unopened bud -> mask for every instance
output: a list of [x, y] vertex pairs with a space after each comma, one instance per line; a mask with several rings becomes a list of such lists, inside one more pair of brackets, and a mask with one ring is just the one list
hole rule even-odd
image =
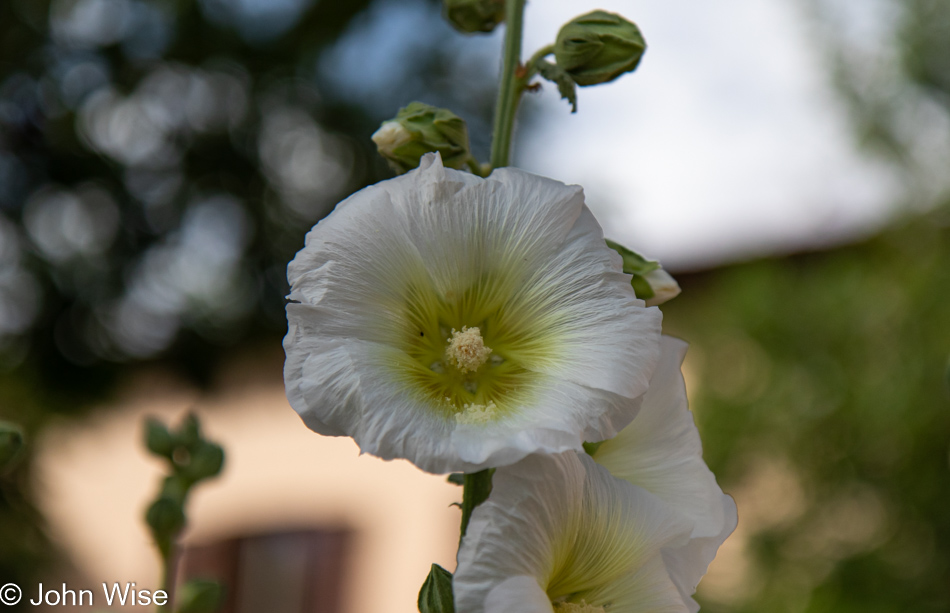
[[566, 71], [578, 85], [585, 86], [607, 83], [627, 72], [633, 71], [639, 63], [647, 46], [638, 27], [619, 15], [597, 10], [574, 19], [562, 27], [558, 34], [554, 49], [557, 65]]
[[661, 268], [658, 268], [643, 276], [643, 280], [648, 284], [653, 295], [645, 300], [646, 306], [655, 306], [666, 302], [674, 298], [680, 294], [681, 290], [678, 284], [671, 275]]
[[418, 102], [413, 102], [401, 109], [394, 119], [384, 122], [372, 137], [380, 153], [390, 164], [397, 173], [404, 173], [418, 166], [420, 158], [425, 154], [431, 152], [440, 152], [444, 166], [459, 169], [466, 165], [471, 157], [466, 122], [450, 111]]
[[607, 246], [621, 255], [623, 272], [632, 275], [631, 283], [637, 297], [644, 300], [647, 306], [655, 306], [663, 303], [677, 296], [681, 290], [674, 278], [661, 268], [659, 262], [651, 260], [621, 245], [610, 240], [606, 240]]
[[491, 32], [500, 23], [504, 20], [504, 0], [443, 0], [444, 13], [447, 20], [458, 30], [465, 33], [484, 32]]

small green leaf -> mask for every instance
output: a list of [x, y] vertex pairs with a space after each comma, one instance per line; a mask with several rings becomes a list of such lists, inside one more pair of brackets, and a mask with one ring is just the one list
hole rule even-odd
[[221, 446], [201, 440], [191, 451], [189, 461], [181, 469], [181, 474], [191, 481], [196, 482], [213, 477], [219, 474], [223, 466], [224, 460], [224, 452]]
[[181, 445], [190, 448], [197, 444], [201, 439], [200, 423], [197, 417], [194, 413], [188, 413], [182, 423], [175, 435], [176, 442]]
[[461, 486], [464, 485], [464, 473], [453, 473], [447, 476], [447, 481], [450, 483]]
[[145, 439], [146, 447], [155, 455], [171, 460], [175, 444], [174, 438], [165, 425], [154, 418], [147, 418], [145, 424]]
[[562, 99], [567, 99], [572, 106], [572, 113], [577, 113], [576, 84], [569, 74], [557, 65], [543, 60], [538, 62], [538, 72], [541, 77], [556, 84], [559, 93]]
[[178, 602], [177, 613], [213, 613], [223, 604], [224, 590], [222, 585], [215, 581], [199, 579], [195, 579], [187, 582], [179, 589], [177, 597]]
[[418, 600], [418, 608], [420, 613], [455, 613], [452, 583], [452, 574], [437, 564], [432, 564], [428, 575], [419, 593]]
[[8, 422], [0, 422], [0, 475], [6, 474], [13, 469], [22, 456], [23, 451], [25, 447], [25, 440], [22, 430], [17, 426]]

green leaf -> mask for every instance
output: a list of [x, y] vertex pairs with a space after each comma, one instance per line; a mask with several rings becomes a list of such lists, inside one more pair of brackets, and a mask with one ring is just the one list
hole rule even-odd
[[25, 440], [22, 430], [17, 426], [8, 422], [0, 422], [0, 475], [6, 474], [13, 469], [22, 456], [23, 451], [25, 447]]
[[468, 523], [475, 508], [489, 497], [492, 489], [492, 477], [494, 473], [494, 469], [486, 469], [479, 472], [464, 474], [463, 479], [463, 493], [462, 512], [460, 538], [464, 537]]
[[224, 588], [220, 583], [211, 580], [195, 579], [187, 582], [179, 589], [177, 596], [178, 604], [177, 613], [213, 613], [222, 605], [224, 598]]
[[556, 84], [559, 93], [562, 99], [568, 100], [572, 106], [572, 113], [577, 113], [576, 84], [569, 74], [557, 65], [543, 60], [538, 62], [538, 72], [541, 77]]
[[420, 613], [455, 613], [452, 583], [452, 574], [437, 564], [432, 564], [428, 575], [419, 593], [418, 600], [418, 608]]
[[153, 538], [163, 557], [167, 558], [170, 554], [175, 539], [185, 525], [185, 517], [181, 502], [165, 497], [159, 497], [149, 508], [146, 513], [146, 522], [150, 527]]
[[147, 418], [145, 424], [145, 440], [146, 446], [154, 455], [171, 460], [175, 444], [174, 438], [165, 425], [154, 418]]
[[213, 477], [219, 474], [224, 464], [224, 452], [222, 447], [216, 444], [204, 441], [200, 441], [191, 451], [189, 461], [180, 468], [180, 473], [191, 481], [196, 482]]
[[188, 413], [175, 435], [176, 442], [181, 445], [190, 448], [198, 443], [201, 439], [200, 423], [197, 416], [193, 413]]

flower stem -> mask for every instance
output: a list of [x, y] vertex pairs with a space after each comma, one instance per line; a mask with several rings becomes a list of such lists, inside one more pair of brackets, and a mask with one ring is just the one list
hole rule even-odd
[[476, 507], [487, 499], [492, 489], [492, 475], [495, 469], [486, 469], [481, 471], [464, 475], [463, 490], [462, 513], [460, 536], [460, 541], [465, 535], [469, 521], [473, 512]]
[[521, 96], [524, 90], [527, 80], [521, 70], [520, 60], [522, 43], [524, 10], [526, 0], [505, 0], [505, 37], [500, 84], [495, 113], [490, 166], [497, 168], [509, 165], [514, 122]]

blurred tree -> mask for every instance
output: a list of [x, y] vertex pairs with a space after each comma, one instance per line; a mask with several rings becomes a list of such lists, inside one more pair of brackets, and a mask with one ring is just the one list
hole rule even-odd
[[278, 338], [284, 328], [285, 264], [302, 245], [305, 231], [348, 193], [388, 175], [368, 136], [402, 105], [416, 98], [454, 108], [482, 137], [473, 146], [484, 149], [493, 97], [492, 58], [483, 38], [464, 39], [441, 21], [436, 0], [323, 2], [308, 0], [51, 0], [11, 0], [0, 4], [0, 263], [0, 400], [23, 384], [42, 396], [28, 412], [42, 406], [74, 411], [84, 398], [101, 392], [122, 365], [161, 358], [201, 380], [229, 347], [261, 337]]
[[[303, 244], [305, 232], [348, 193], [391, 175], [369, 138], [383, 120], [414, 99], [454, 109], [474, 130], [473, 148], [485, 158], [494, 92], [496, 45], [482, 37], [464, 38], [441, 19], [438, 0], [0, 0], [0, 418], [20, 422], [28, 433], [36, 432], [50, 412], [77, 412], [108, 391], [116, 377], [142, 361], [160, 361], [202, 383], [223, 356], [241, 344], [278, 341], [285, 331], [286, 263]], [[37, 516], [28, 503], [27, 463], [0, 490], [0, 574], [7, 580], [20, 581], [38, 567], [44, 547]]]
[[691, 400], [703, 438], [706, 458], [725, 490], [737, 496], [740, 528], [722, 554], [734, 575], [726, 584], [700, 585], [705, 612], [943, 612], [950, 610], [950, 390], [946, 379], [950, 343], [950, 207], [907, 223], [864, 243], [831, 251], [734, 265], [713, 272], [679, 277], [684, 297], [664, 305], [666, 331], [691, 341], [686, 371], [693, 382]]

